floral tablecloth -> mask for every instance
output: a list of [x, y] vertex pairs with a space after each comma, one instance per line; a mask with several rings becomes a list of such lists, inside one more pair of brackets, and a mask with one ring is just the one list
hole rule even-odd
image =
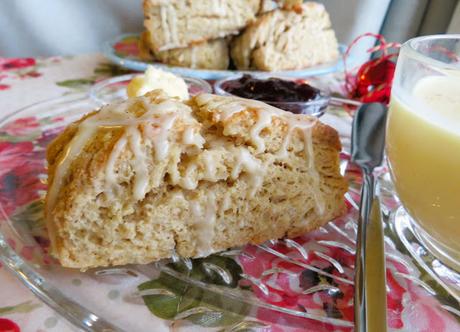
[[[0, 59], [0, 118], [30, 104], [76, 92], [83, 92], [96, 82], [107, 77], [124, 74], [124, 70], [109, 63], [99, 54], [71, 57], [57, 57], [42, 59]], [[25, 331], [41, 332], [46, 331], [76, 331], [77, 329], [41, 302], [4, 267], [0, 266], [0, 332]], [[459, 331], [459, 326], [450, 316], [440, 314], [432, 308], [433, 300], [406, 281], [396, 279], [387, 271], [389, 289], [393, 290], [389, 299], [389, 315], [390, 327], [395, 331], [411, 331], [415, 321], [418, 321], [416, 331]], [[15, 162], [15, 156], [27, 152], [20, 149], [25, 144], [10, 144], [0, 141], [0, 165], [9, 165]], [[11, 136], [20, 135], [34, 126], [39, 126], [36, 122], [23, 119], [8, 127], [7, 134]], [[8, 181], [1, 180], [5, 177], [4, 168], [0, 167], [0, 203], [4, 206], [8, 206]], [[116, 289], [94, 289], [96, 296], [102, 296], [111, 301], [120, 301], [120, 291]], [[336, 120], [332, 125], [346, 138], [350, 133], [350, 116], [344, 120]], [[155, 317], [154, 331], [164, 331], [178, 329], [171, 322]], [[320, 307], [328, 312], [328, 318], [332, 314], [348, 315], [351, 320], [353, 313], [348, 303], [340, 313], [335, 306], [330, 308]], [[246, 273], [257, 275], [259, 268], [249, 261], [245, 269]], [[83, 281], [75, 277], [68, 287], [78, 288]], [[405, 270], [405, 266], [398, 266], [393, 262], [391, 266], [397, 273]], [[328, 85], [337, 83], [337, 79], [322, 78]], [[146, 307], [138, 316], [149, 316], [151, 324], [151, 316]], [[292, 298], [277, 294], [284, 302]], [[310, 275], [315, 282], [319, 280], [316, 275]], [[290, 291], [289, 285], [283, 285], [283, 289]], [[352, 292], [348, 292], [349, 298], [352, 299]], [[259, 252], [253, 252], [252, 256], [256, 256]], [[404, 305], [404, 300], [412, 305]], [[328, 116], [322, 118], [328, 122]], [[196, 326], [193, 330], [201, 329]], [[342, 142], [347, 145], [346, 139]], [[353, 260], [349, 253], [348, 258]], [[295, 329], [296, 332], [304, 329]], [[28, 256], [24, 251], [23, 256]], [[120, 315], [126, 314], [120, 311]], [[352, 329], [349, 327], [343, 331]]]
[[[125, 73], [124, 71], [108, 62], [99, 54], [70, 57], [56, 57], [40, 59], [29, 58], [13, 59], [0, 59], [0, 116], [2, 117], [16, 110], [34, 103], [78, 91], [84, 91], [95, 82], [106, 77]], [[0, 332], [8, 331], [15, 332], [20, 331], [29, 332], [57, 331], [55, 332], [76, 331], [78, 330], [40, 301], [0, 263]], [[0, 165], [11, 163], [15, 153], [21, 153], [21, 151], [1, 151], [9, 149], [8, 146], [0, 144]], [[22, 125], [10, 129], [12, 135], [19, 133], [24, 128], [35, 124], [22, 123]], [[4, 183], [0, 183], [0, 193], [3, 189]], [[107, 294], [109, 298], [115, 294]]]

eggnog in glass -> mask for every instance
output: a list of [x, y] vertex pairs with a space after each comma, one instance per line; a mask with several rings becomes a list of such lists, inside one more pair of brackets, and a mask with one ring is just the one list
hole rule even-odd
[[405, 43], [401, 48], [393, 84], [387, 128], [386, 151], [392, 178], [399, 198], [405, 210], [410, 216], [410, 222], [416, 236], [426, 249], [444, 264], [456, 271], [460, 272], [460, 35], [440, 35], [415, 38]]

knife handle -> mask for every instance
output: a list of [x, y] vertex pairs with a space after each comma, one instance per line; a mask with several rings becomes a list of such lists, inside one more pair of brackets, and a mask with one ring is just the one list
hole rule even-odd
[[[386, 295], [385, 270], [375, 271], [384, 267], [383, 236], [380, 215], [380, 207], [377, 200], [374, 200], [374, 178], [372, 172], [364, 169], [359, 216], [358, 221], [357, 244], [355, 263], [355, 294], [354, 298], [355, 332], [386, 332]], [[371, 258], [378, 257], [375, 262], [367, 258]], [[372, 224], [371, 221], [371, 210], [372, 212]]]
[[373, 199], [374, 189], [374, 178], [372, 173], [363, 170], [363, 182], [361, 192], [360, 207], [359, 212], [357, 238], [357, 243], [355, 259], [355, 271], [354, 286], [355, 290], [354, 299], [354, 304], [355, 332], [367, 332], [367, 312], [365, 285], [365, 271], [366, 267], [365, 263], [366, 259], [366, 235], [367, 225], [370, 214]]
[[371, 209], [369, 222], [367, 226], [366, 247], [366, 259], [365, 264], [366, 268], [365, 281], [365, 292], [367, 311], [367, 330], [371, 332], [386, 332], [387, 328], [386, 311], [387, 313], [386, 288], [386, 270], [385, 261], [384, 240], [380, 204], [379, 199], [374, 198]]

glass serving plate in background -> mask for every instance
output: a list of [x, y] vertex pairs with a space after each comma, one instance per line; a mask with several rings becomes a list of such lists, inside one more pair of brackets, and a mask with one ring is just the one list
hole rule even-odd
[[[272, 74], [287, 77], [298, 77], [317, 76], [337, 72], [343, 69], [343, 62], [341, 57], [345, 52], [346, 46], [342, 44], [339, 45], [338, 50], [340, 55], [338, 60], [331, 62], [317, 65], [303, 69], [272, 72], [260, 71], [254, 70], [242, 71], [234, 69], [221, 70], [209, 69], [202, 69], [174, 66], [142, 59], [139, 54], [139, 34], [123, 34], [107, 42], [102, 45], [102, 52], [106, 58], [120, 66], [128, 69], [142, 72], [146, 70], [148, 65], [153, 65], [158, 68], [172, 72], [178, 75], [209, 80], [213, 80], [220, 79], [231, 76], [237, 73], [245, 72], [249, 74]], [[350, 57], [346, 63], [352, 67], [357, 63], [357, 59]]]
[[[347, 164], [348, 156], [342, 154], [342, 169], [349, 180], [350, 189], [346, 196], [348, 208], [347, 215], [297, 239], [273, 240], [261, 245], [236, 248], [201, 259], [184, 259], [177, 257], [146, 265], [132, 265], [83, 271], [61, 267], [48, 253], [49, 242], [43, 219], [43, 200], [46, 190], [45, 146], [67, 125], [101, 105], [84, 94], [75, 94], [30, 106], [0, 120], [0, 161], [2, 165], [0, 176], [0, 260], [30, 289], [42, 300], [74, 324], [87, 331], [125, 331], [166, 330], [173, 327], [180, 331], [182, 327], [227, 331], [353, 331], [353, 277], [357, 206], [360, 181], [360, 171]], [[410, 259], [398, 250], [401, 246], [390, 227], [386, 227], [386, 246], [389, 307], [388, 324], [393, 331], [420, 331], [430, 329], [435, 323], [449, 331], [460, 329], [455, 318], [458, 308], [452, 298], [435, 287]], [[382, 191], [381, 197], [389, 212], [395, 204], [391, 191]], [[165, 319], [167, 325], [157, 318]]]

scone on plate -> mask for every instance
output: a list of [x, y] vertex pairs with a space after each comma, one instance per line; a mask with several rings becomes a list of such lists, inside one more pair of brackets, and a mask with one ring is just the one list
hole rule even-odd
[[339, 55], [337, 39], [331, 27], [330, 18], [323, 5], [315, 2], [307, 2], [293, 10], [274, 10], [259, 16], [255, 22], [249, 25], [244, 32], [233, 40], [231, 48], [231, 56], [237, 68], [242, 70], [255, 69], [269, 71], [300, 69], [337, 60]]
[[294, 10], [301, 11], [301, 6], [303, 2], [303, 0], [261, 0], [261, 2], [259, 10], [259, 14], [261, 14], [278, 8], [282, 8], [288, 10]]
[[151, 36], [149, 31], [144, 31], [141, 35], [140, 41], [139, 43], [140, 55], [144, 60], [155, 60], [172, 66], [176, 66], [201, 69], [227, 69], [229, 64], [229, 48], [227, 39], [223, 38], [196, 43], [188, 47], [171, 49], [162, 51], [156, 51], [151, 42]]
[[144, 0], [143, 4], [144, 16], [144, 25], [147, 31], [151, 32], [151, 45], [155, 51], [162, 51], [170, 49], [187, 47], [193, 44], [213, 39], [225, 37], [229, 35], [236, 34], [250, 22], [255, 16], [259, 9], [260, 0], [202, 0], [198, 1], [180, 0]]
[[168, 97], [159, 89], [140, 97], [132, 98], [122, 103], [106, 106], [72, 124], [50, 144], [47, 150], [49, 189], [46, 198], [46, 217], [53, 253], [63, 266], [84, 269], [91, 267], [150, 262], [169, 257], [175, 252], [185, 257], [200, 257], [232, 247], [252, 243], [261, 243], [269, 239], [297, 236], [314, 229], [340, 215], [345, 209], [343, 197], [347, 187], [339, 171], [340, 142], [336, 131], [314, 118], [288, 113], [259, 102], [239, 98], [202, 94], [184, 102]]

